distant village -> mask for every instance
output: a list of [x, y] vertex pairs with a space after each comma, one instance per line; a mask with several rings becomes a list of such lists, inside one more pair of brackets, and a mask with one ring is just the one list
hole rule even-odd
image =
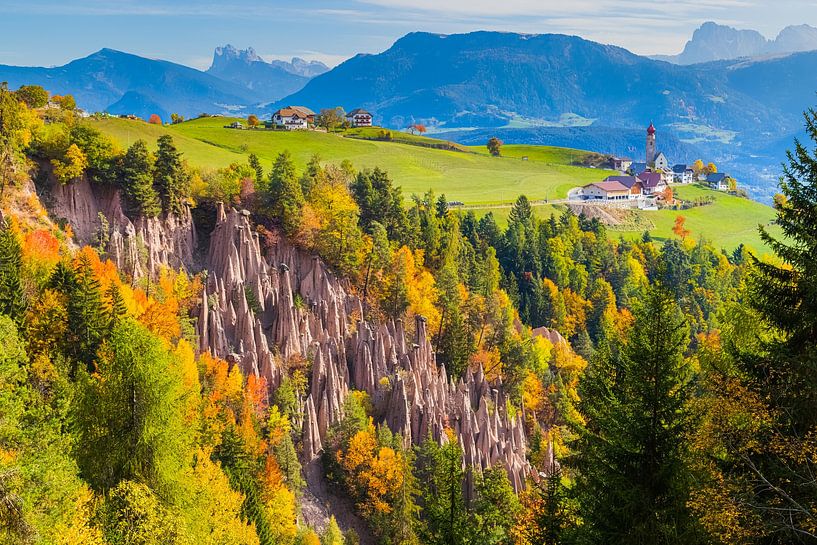
[[719, 172], [713, 163], [705, 165], [699, 160], [694, 165], [676, 164], [671, 166], [668, 157], [656, 147], [656, 128], [651, 122], [646, 131], [646, 149], [644, 162], [635, 162], [628, 158], [612, 157], [610, 166], [621, 174], [609, 176], [601, 181], [574, 188], [568, 193], [568, 199], [572, 201], [596, 202], [643, 209], [656, 209], [662, 204], [673, 204], [672, 185], [681, 184], [701, 183], [720, 191], [737, 191], [737, 182], [727, 173]]

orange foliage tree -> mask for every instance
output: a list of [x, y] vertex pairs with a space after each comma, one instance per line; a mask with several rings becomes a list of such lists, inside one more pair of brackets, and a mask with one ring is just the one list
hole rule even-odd
[[683, 240], [690, 235], [690, 230], [685, 228], [685, 224], [686, 218], [680, 215], [676, 217], [672, 231]]
[[157, 114], [151, 114], [148, 121], [151, 124], [162, 125], [162, 121], [161, 117]]

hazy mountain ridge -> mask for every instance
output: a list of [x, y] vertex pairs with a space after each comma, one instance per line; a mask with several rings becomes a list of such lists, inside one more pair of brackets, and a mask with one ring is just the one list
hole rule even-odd
[[275, 60], [267, 63], [251, 47], [240, 51], [230, 44], [215, 49], [212, 63], [206, 73], [246, 88], [253, 92], [258, 101], [270, 101], [279, 99], [300, 89], [312, 78], [329, 70], [327, 66], [317, 61], [306, 61], [296, 57], [290, 62]]
[[81, 108], [91, 111], [107, 111], [111, 113], [134, 114], [146, 118], [154, 112], [166, 120], [172, 112], [188, 116], [204, 112], [216, 113], [224, 111], [226, 105], [242, 108], [258, 102], [252, 92], [240, 86], [192, 68], [167, 61], [150, 59], [111, 49], [103, 49], [88, 56], [54, 68], [0, 66], [0, 81], [7, 81], [10, 88], [15, 89], [24, 84], [40, 84], [54, 94], [73, 94]]
[[804, 24], [785, 27], [774, 40], [769, 40], [756, 30], [739, 29], [711, 22], [706, 22], [694, 32], [692, 38], [687, 42], [683, 51], [676, 55], [654, 55], [653, 59], [684, 65], [773, 54], [781, 54], [817, 50], [817, 28]]

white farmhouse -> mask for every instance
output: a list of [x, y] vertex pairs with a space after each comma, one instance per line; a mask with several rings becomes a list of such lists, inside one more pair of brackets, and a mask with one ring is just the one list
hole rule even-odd
[[349, 112], [346, 116], [346, 118], [349, 123], [351, 127], [372, 127], [372, 114], [362, 109], [358, 108]]
[[307, 108], [299, 106], [289, 106], [284, 108], [280, 109], [273, 113], [271, 121], [274, 126], [288, 130], [305, 130], [309, 128], [310, 124], [314, 122], [314, 112]]

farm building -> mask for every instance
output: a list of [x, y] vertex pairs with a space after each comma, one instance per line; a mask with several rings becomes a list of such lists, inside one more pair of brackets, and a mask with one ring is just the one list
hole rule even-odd
[[346, 114], [346, 118], [351, 127], [372, 127], [372, 114], [363, 109], [357, 108]]
[[311, 110], [305, 107], [299, 106], [288, 106], [274, 112], [271, 119], [271, 124], [276, 127], [288, 130], [304, 130], [309, 128], [314, 122], [315, 113]]

